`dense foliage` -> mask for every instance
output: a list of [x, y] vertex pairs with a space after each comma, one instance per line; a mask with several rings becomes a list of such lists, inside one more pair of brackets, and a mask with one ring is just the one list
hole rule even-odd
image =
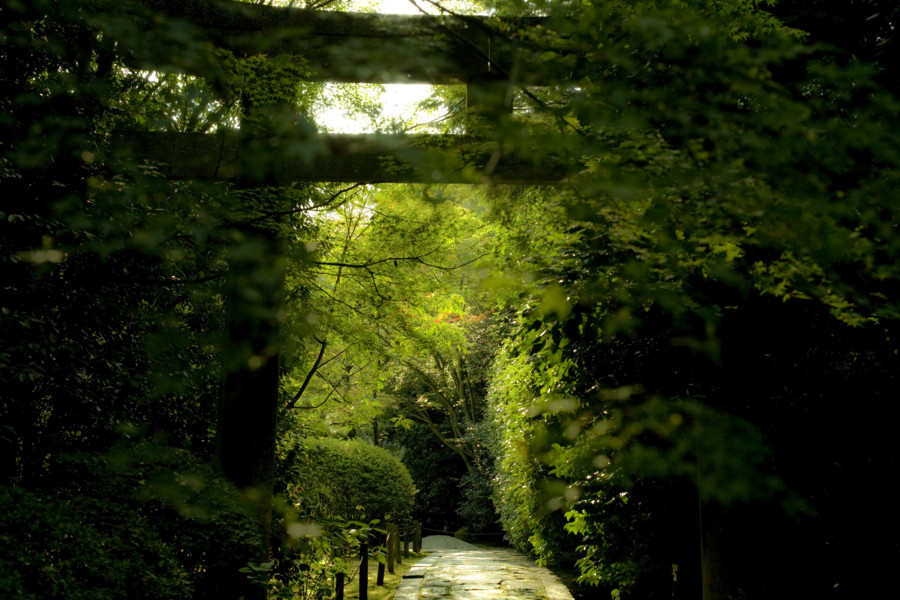
[[216, 598], [228, 590], [223, 575], [240, 568], [255, 556], [260, 537], [253, 522], [251, 507], [238, 501], [234, 489], [202, 463], [185, 452], [146, 442], [136, 444], [117, 444], [107, 455], [83, 454], [67, 456], [52, 484], [30, 491], [20, 487], [2, 487], [2, 536], [0, 589], [7, 598], [41, 598], [61, 596], [98, 599], [128, 597], [165, 598]]
[[[566, 168], [564, 180], [546, 187], [349, 184], [345, 187], [284, 181], [283, 164], [321, 152], [309, 116], [324, 104], [301, 56], [237, 55], [217, 47], [193, 18], [224, 3], [39, 0], [4, 4], [0, 53], [0, 594], [13, 597], [147, 598], [327, 596], [383, 518], [416, 512], [436, 528], [493, 529], [497, 515], [511, 544], [549, 563], [577, 564], [582, 581], [619, 597], [669, 597], [678, 564], [677, 595], [731, 598], [890, 594], [897, 548], [892, 535], [872, 540], [868, 532], [898, 530], [886, 483], [900, 465], [890, 446], [897, 412], [900, 239], [897, 235], [900, 134], [895, 60], [897, 8], [880, 0], [848, 2], [862, 11], [845, 21], [829, 0], [778, 5], [750, 0], [486, 2], [498, 14], [547, 16], [543, 26], [514, 34], [512, 21], [488, 21], [492, 37], [516, 36], [559, 85], [508, 89], [511, 112], [465, 106], [478, 87], [443, 89], [428, 104], [448, 111], [427, 130], [485, 135], [536, 168], [553, 159]], [[120, 145], [134, 130], [234, 137], [242, 153], [229, 184], [165, 176], [170, 165], [138, 161]], [[367, 92], [342, 88], [354, 111], [391, 130], [416, 126], [382, 123]]]
[[[639, 598], [671, 593], [671, 565], [680, 563], [679, 586], [699, 595], [696, 539], [703, 542], [704, 594], [789, 595], [838, 587], [862, 593], [870, 584], [849, 574], [865, 568], [847, 548], [856, 536], [839, 523], [849, 502], [860, 513], [868, 510], [839, 491], [849, 478], [878, 497], [879, 482], [841, 470], [844, 460], [890, 472], [896, 461], [869, 446], [835, 455], [829, 441], [806, 431], [832, 427], [853, 389], [865, 390], [859, 414], [894, 418], [896, 410], [887, 399], [897, 367], [896, 335], [898, 139], [896, 135], [897, 100], [872, 82], [872, 68], [856, 61], [842, 66], [748, 3], [610, 3], [578, 5], [579, 20], [564, 20], [567, 36], [542, 38], [546, 61], [578, 73], [563, 107], [548, 110], [560, 126], [577, 132], [563, 150], [582, 155], [585, 168], [546, 200], [566, 208], [564, 224], [537, 242], [554, 246], [554, 261], [535, 261], [539, 280], [493, 377], [492, 404], [498, 463], [495, 498], [512, 542], [550, 560], [563, 558], [578, 538], [582, 580]], [[560, 534], [559, 508], [565, 508], [571, 539]], [[812, 553], [829, 565], [797, 559]], [[878, 552], [895, 555], [887, 543]]]

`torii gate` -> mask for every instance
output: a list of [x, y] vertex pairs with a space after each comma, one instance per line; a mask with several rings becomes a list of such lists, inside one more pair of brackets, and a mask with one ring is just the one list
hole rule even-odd
[[[495, 113], [512, 110], [512, 85], [550, 85], [561, 78], [544, 63], [524, 33], [540, 31], [544, 18], [455, 17], [423, 15], [389, 15], [316, 11], [240, 3], [227, 0], [198, 0], [184, 5], [170, 0], [146, 0], [146, 4], [195, 27], [203, 39], [238, 56], [289, 54], [302, 57], [312, 79], [335, 82], [466, 84], [468, 106]], [[281, 182], [319, 182], [520, 183], [541, 184], [559, 181], [567, 172], [561, 162], [541, 152], [539, 140], [523, 144], [538, 161], [505, 150], [500, 143], [467, 136], [377, 135], [318, 135], [302, 139], [317, 149], [312, 153], [281, 152], [283, 161], [273, 167], [273, 176]], [[214, 134], [129, 132], [117, 136], [116, 147], [156, 164], [162, 174], [170, 178], [232, 180], [239, 177], [242, 141], [234, 132]], [[130, 67], [158, 70], [171, 67], [170, 52], [162, 46], [159, 53], [151, 51], [128, 58]], [[210, 73], [202, 65], [188, 64], [175, 67], [203, 77]], [[148, 29], [151, 49], [160, 30]]]
[[[549, 84], [554, 78], [521, 34], [523, 29], [540, 27], [544, 19], [385, 15], [315, 11], [241, 3], [230, 0], [137, 0], [138, 7], [150, 8], [159, 18], [146, 19], [143, 42], [122, 55], [128, 68], [176, 71], [214, 78], [218, 68], [207, 49], [223, 47], [239, 57], [286, 54], [302, 57], [313, 79], [336, 82], [466, 84], [468, 104], [492, 112], [511, 112], [512, 84]], [[260, 147], [260, 140], [236, 130], [211, 134], [127, 131], [114, 134], [113, 152], [151, 162], [167, 178], [213, 180], [244, 187], [288, 185], [295, 182], [544, 183], [559, 181], [566, 173], [560, 161], [523, 159], [507, 151], [498, 141], [477, 139], [471, 136], [322, 135], [299, 131], [262, 144], [275, 164], [265, 164], [265, 174], [246, 173], [241, 154]], [[268, 542], [271, 520], [270, 495], [274, 478], [274, 457], [279, 385], [278, 342], [283, 276], [257, 277], [280, 253], [280, 243], [270, 232], [260, 227], [247, 232], [265, 245], [262, 257], [232, 259], [229, 265], [228, 340], [222, 350], [222, 358], [251, 357], [227, 368], [217, 430], [217, 460], [223, 473], [238, 487], [260, 489], [261, 525]], [[168, 28], [173, 22], [206, 45], [206, 56], [188, 58], [184, 50], [172, 46]], [[258, 592], [235, 582], [237, 595], [251, 597]]]

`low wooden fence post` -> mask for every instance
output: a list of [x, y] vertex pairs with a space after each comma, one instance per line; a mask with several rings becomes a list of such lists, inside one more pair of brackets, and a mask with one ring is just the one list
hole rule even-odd
[[[376, 584], [378, 586], [383, 586], [384, 584], [386, 556], [385, 555], [385, 560], [379, 560], [378, 562]], [[386, 549], [387, 545], [387, 535], [386, 533], [382, 539], [383, 545]]]
[[335, 600], [344, 600], [344, 588], [345, 574], [342, 572], [338, 572], [335, 577]]
[[362, 542], [360, 551], [361, 555], [359, 573], [359, 600], [368, 600], [368, 543]]
[[408, 520], [404, 523], [403, 538], [403, 557], [408, 559], [409, 555], [409, 550], [411, 539], [412, 528], [412, 524], [410, 520]]
[[397, 526], [393, 524], [387, 524], [386, 527], [387, 534], [386, 541], [386, 547], [387, 555], [386, 559], [388, 572], [392, 574], [395, 572], [396, 546]]

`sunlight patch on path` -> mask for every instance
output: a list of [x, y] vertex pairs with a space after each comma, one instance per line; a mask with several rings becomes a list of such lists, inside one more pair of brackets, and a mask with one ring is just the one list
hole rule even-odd
[[428, 536], [448, 539], [432, 540], [423, 537], [423, 548], [444, 546], [464, 544], [470, 548], [437, 550], [408, 570], [393, 600], [573, 600], [567, 588], [547, 569], [540, 567], [527, 557], [511, 549], [482, 549], [446, 536]]

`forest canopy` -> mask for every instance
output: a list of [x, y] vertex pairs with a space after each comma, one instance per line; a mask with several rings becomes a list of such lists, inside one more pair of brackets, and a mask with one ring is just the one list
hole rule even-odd
[[[900, 140], [895, 5], [879, 0], [772, 3], [743, 0], [491, 2], [461, 6], [429, 3], [433, 16], [368, 16], [349, 3], [133, 0], [7, 2], [0, 12], [0, 345], [0, 594], [13, 598], [329, 597], [366, 542], [378, 546], [384, 519], [414, 516], [439, 532], [460, 529], [497, 538], [620, 599], [682, 595], [714, 599], [890, 593], [898, 524], [886, 485], [899, 465], [890, 443], [897, 418]], [[443, 83], [423, 105], [436, 116], [427, 123], [385, 118], [373, 89], [398, 80]], [[337, 103], [377, 124], [378, 135], [332, 135], [313, 118]]]

